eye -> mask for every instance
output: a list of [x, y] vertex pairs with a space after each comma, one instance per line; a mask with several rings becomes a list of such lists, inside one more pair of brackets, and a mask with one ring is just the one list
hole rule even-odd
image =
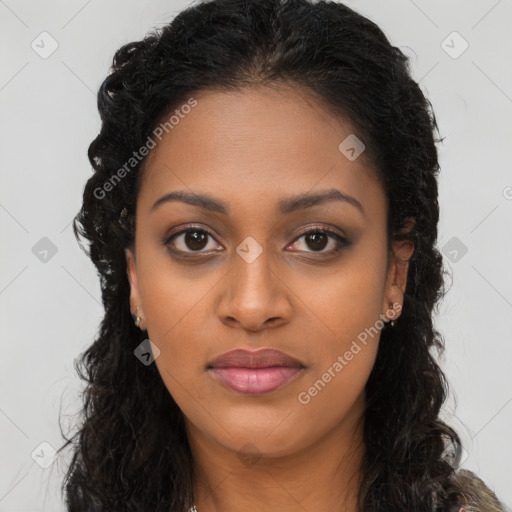
[[218, 245], [213, 244], [208, 250], [208, 238], [214, 239], [211, 233], [205, 229], [196, 226], [192, 226], [173, 234], [169, 237], [165, 238], [163, 242], [172, 252], [179, 253], [200, 253], [220, 250]]
[[[163, 244], [172, 252], [178, 256], [188, 257], [197, 254], [206, 254], [223, 250], [221, 245], [211, 242], [211, 246], [208, 248], [209, 239], [215, 240], [212, 234], [207, 230], [198, 226], [187, 226], [187, 227], [167, 237], [162, 240]], [[299, 241], [304, 238], [304, 243], [312, 250], [302, 249], [298, 249], [301, 252], [305, 252], [325, 254], [330, 254], [339, 252], [343, 248], [350, 245], [350, 241], [340, 234], [332, 229], [321, 227], [310, 227], [302, 232], [289, 247], [296, 249]], [[330, 248], [326, 249], [330, 244]]]
[[[306, 245], [312, 249], [311, 251], [306, 250], [303, 252], [309, 252], [327, 254], [339, 252], [342, 248], [347, 246], [350, 244], [349, 240], [333, 230], [328, 228], [312, 227], [302, 232], [300, 236], [296, 240], [290, 247], [296, 246], [298, 242], [297, 241], [303, 238]], [[329, 246], [329, 242], [331, 246], [329, 250], [323, 250]]]

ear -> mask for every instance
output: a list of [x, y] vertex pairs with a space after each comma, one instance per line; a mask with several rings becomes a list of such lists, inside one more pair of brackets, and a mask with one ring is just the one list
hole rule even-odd
[[[415, 249], [414, 244], [411, 240], [393, 240], [391, 246], [391, 255], [389, 263], [383, 303], [383, 315], [390, 320], [396, 320], [400, 315], [402, 310], [404, 295], [406, 290], [409, 261]], [[404, 233], [408, 233], [412, 228], [414, 224], [414, 219], [409, 217]], [[395, 315], [389, 313], [392, 308]]]
[[127, 272], [127, 276], [130, 284], [130, 309], [133, 316], [136, 313], [139, 317], [143, 318], [144, 316], [142, 306], [137, 274], [135, 256], [132, 248], [126, 248], [125, 251]]

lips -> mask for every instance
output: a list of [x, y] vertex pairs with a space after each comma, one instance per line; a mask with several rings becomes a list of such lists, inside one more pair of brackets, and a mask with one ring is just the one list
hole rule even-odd
[[209, 367], [216, 368], [236, 367], [255, 368], [281, 367], [298, 368], [302, 367], [301, 363], [289, 355], [275, 349], [261, 349], [257, 351], [253, 351], [241, 349], [236, 349], [220, 355], [209, 364]]
[[237, 349], [223, 354], [216, 358], [208, 365], [208, 369], [219, 382], [234, 391], [246, 394], [264, 394], [282, 387], [305, 368], [297, 359], [276, 349], [263, 349], [256, 351], [252, 351], [241, 349]]

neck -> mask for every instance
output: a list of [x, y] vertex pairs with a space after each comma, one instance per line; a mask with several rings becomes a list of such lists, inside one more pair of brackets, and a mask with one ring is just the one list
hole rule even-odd
[[361, 466], [364, 455], [364, 445], [362, 441], [362, 421], [348, 428], [346, 422], [337, 426], [315, 443], [289, 455], [278, 457], [269, 457], [259, 453], [253, 457], [249, 454], [243, 455], [227, 448], [204, 436], [192, 424], [188, 425], [190, 444], [195, 463], [194, 486], [194, 502], [198, 512], [256, 512], [269, 509], [269, 505], [281, 512], [289, 512], [321, 510], [352, 512], [358, 512], [357, 498], [360, 486]]

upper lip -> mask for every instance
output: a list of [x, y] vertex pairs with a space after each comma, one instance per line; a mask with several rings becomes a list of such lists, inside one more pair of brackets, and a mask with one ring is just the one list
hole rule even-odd
[[266, 348], [255, 351], [243, 349], [237, 349], [226, 352], [220, 355], [210, 362], [208, 368], [217, 367], [235, 367], [258, 368], [262, 368], [278, 366], [283, 367], [304, 367], [301, 363], [290, 355], [275, 349]]

